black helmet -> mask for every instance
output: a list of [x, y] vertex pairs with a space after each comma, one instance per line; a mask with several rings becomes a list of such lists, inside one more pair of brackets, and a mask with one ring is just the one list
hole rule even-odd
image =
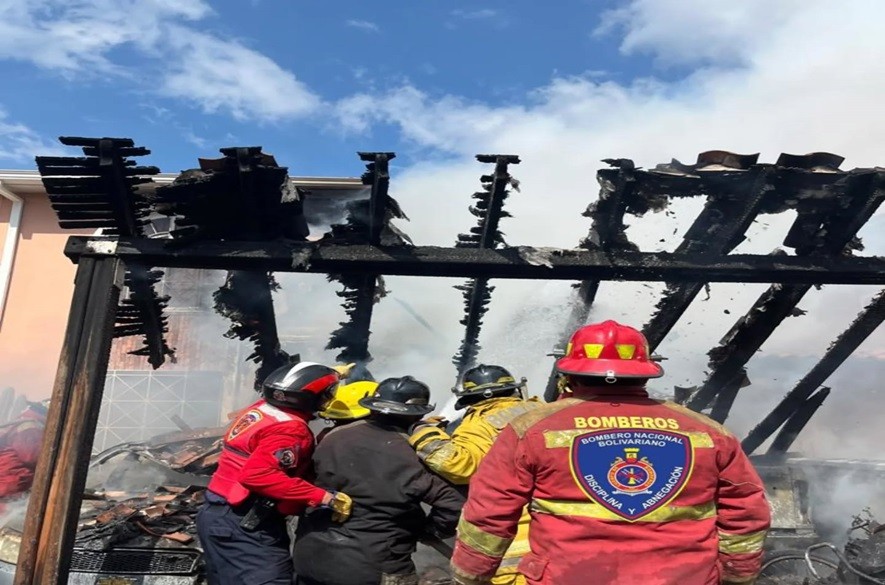
[[312, 362], [301, 362], [276, 369], [263, 381], [263, 394], [266, 401], [274, 406], [299, 410], [312, 413], [322, 409], [328, 401], [332, 398], [339, 383], [340, 376], [333, 368]]
[[510, 395], [525, 384], [525, 378], [518, 382], [508, 370], [498, 365], [492, 365], [480, 364], [465, 371], [460, 380], [459, 384], [452, 389], [458, 400], [455, 405], [457, 410], [464, 407], [469, 403], [480, 399], [503, 395]]
[[378, 386], [374, 395], [363, 398], [358, 401], [360, 405], [377, 413], [406, 416], [422, 416], [433, 411], [436, 405], [430, 404], [430, 389], [426, 384], [409, 376], [398, 378], [389, 378], [382, 381]]

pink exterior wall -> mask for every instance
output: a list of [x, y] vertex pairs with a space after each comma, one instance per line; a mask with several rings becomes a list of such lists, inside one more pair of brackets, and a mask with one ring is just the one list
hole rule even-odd
[[[61, 230], [47, 197], [39, 194], [25, 194], [21, 229], [6, 308], [0, 328], [0, 388], [11, 386], [31, 399], [47, 398], [51, 392], [70, 305], [76, 266], [62, 254], [67, 237], [79, 232], [72, 230]], [[10, 205], [7, 200], [0, 202], [0, 247], [7, 229]]]

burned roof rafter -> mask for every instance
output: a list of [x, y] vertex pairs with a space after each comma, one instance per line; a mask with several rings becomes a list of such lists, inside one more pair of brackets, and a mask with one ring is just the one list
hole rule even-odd
[[[478, 225], [470, 229], [470, 234], [459, 234], [455, 248], [492, 249], [507, 245], [499, 228], [500, 219], [511, 216], [503, 208], [509, 194], [508, 187], [512, 186], [518, 190], [518, 182], [509, 174], [509, 164], [520, 164], [519, 157], [512, 155], [490, 154], [475, 156], [478, 162], [496, 165], [492, 175], [481, 175], [482, 190], [474, 193], [472, 197], [478, 202], [469, 208], [470, 212], [478, 218]], [[463, 284], [454, 287], [462, 293], [465, 305], [465, 316], [460, 322], [464, 327], [464, 336], [457, 352], [452, 359], [459, 376], [467, 369], [475, 365], [480, 348], [479, 341], [483, 318], [488, 309], [494, 287], [489, 284], [489, 279], [484, 277], [476, 277]]]
[[[396, 155], [392, 152], [359, 152], [358, 156], [366, 163], [366, 169], [361, 178], [363, 184], [371, 187], [369, 200], [355, 200], [348, 203], [345, 223], [332, 225], [331, 230], [323, 239], [327, 241], [379, 245], [383, 242], [395, 245], [405, 245], [412, 240], [390, 223], [394, 219], [408, 219], [397, 203], [389, 194], [389, 163]], [[374, 305], [388, 294], [381, 273], [329, 273], [328, 279], [340, 282], [344, 288], [335, 294], [344, 299], [343, 304], [348, 320], [339, 323], [340, 327], [332, 332], [325, 349], [341, 349], [336, 358], [345, 363], [355, 363], [359, 369], [352, 376], [371, 378], [367, 365], [372, 359], [369, 346]]]
[[[781, 285], [776, 283], [762, 295], [744, 317], [739, 320], [726, 335], [720, 345], [709, 352], [711, 371], [704, 383], [687, 403], [688, 407], [697, 410], [705, 408], [714, 398], [717, 392], [747, 363], [785, 318], [794, 314], [798, 303], [811, 288], [812, 284]], [[876, 211], [885, 197], [885, 185], [878, 174], [864, 173], [844, 175], [830, 185], [841, 208], [836, 211], [818, 216], [818, 229], [804, 242], [797, 243], [797, 257], [819, 258], [828, 257], [841, 257], [850, 253], [851, 249], [857, 246], [855, 239], [857, 233]]]
[[[53, 208], [58, 216], [60, 227], [65, 229], [100, 228], [104, 233], [129, 237], [144, 237], [150, 211], [150, 201], [138, 187], [152, 184], [151, 176], [159, 173], [159, 168], [151, 166], [138, 166], [130, 157], [151, 154], [148, 149], [136, 146], [129, 138], [100, 138], [60, 137], [61, 144], [81, 147], [85, 157], [36, 157], [36, 162]], [[154, 287], [164, 273], [134, 262], [126, 268], [125, 283], [130, 293], [118, 305], [114, 333], [116, 337], [139, 335], [143, 337], [143, 347], [129, 353], [145, 357], [154, 369], [159, 368], [169, 356], [174, 362], [174, 349], [170, 348], [166, 339], [167, 319], [164, 313], [169, 297], [159, 297]]]
[[769, 413], [748, 434], [742, 442], [742, 446], [745, 452], [752, 453], [780, 427], [799, 411], [812, 399], [812, 395], [885, 320], [885, 290], [881, 290], [851, 324], [830, 346], [823, 357]]

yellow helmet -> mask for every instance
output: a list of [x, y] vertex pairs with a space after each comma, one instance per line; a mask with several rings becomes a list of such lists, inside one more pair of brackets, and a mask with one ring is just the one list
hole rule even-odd
[[319, 417], [331, 420], [352, 420], [364, 418], [371, 412], [366, 408], [359, 405], [359, 399], [374, 395], [378, 386], [378, 382], [368, 381], [358, 381], [352, 383], [339, 386], [335, 392], [334, 397], [323, 410], [317, 413]]

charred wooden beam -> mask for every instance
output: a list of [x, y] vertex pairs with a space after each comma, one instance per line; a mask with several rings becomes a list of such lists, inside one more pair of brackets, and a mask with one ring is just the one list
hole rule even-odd
[[831, 389], [825, 387], [805, 400], [790, 417], [785, 423], [783, 427], [773, 441], [767, 453], [770, 454], [782, 454], [787, 452], [795, 441], [798, 436], [829, 395]]
[[[392, 219], [408, 219], [388, 192], [390, 179], [388, 162], [396, 156], [394, 152], [359, 152], [360, 159], [368, 163], [362, 177], [363, 184], [371, 186], [369, 199], [349, 202], [346, 223], [333, 225], [331, 233], [326, 235], [323, 241], [332, 241], [376, 245], [383, 243], [404, 245], [411, 240], [391, 224]], [[366, 366], [372, 359], [369, 349], [369, 342], [374, 305], [387, 294], [380, 274], [333, 273], [327, 278], [341, 283], [344, 288], [335, 294], [344, 299], [343, 307], [349, 320], [340, 323], [340, 327], [332, 332], [325, 349], [341, 349], [336, 358], [344, 363], [357, 363], [365, 375], [369, 375]]]
[[153, 266], [189, 268], [253, 270], [280, 272], [377, 274], [415, 276], [504, 278], [538, 280], [583, 280], [589, 278], [602, 280], [653, 281], [684, 280], [700, 282], [730, 282], [828, 284], [885, 284], [885, 257], [734, 255], [719, 257], [688, 257], [671, 253], [620, 252], [607, 254], [599, 251], [549, 249], [518, 246], [494, 250], [414, 246], [381, 246], [278, 242], [200, 242], [178, 249], [170, 248], [161, 240], [71, 236], [64, 253], [76, 263], [80, 258], [116, 256], [125, 261], [140, 261]]
[[[473, 198], [477, 201], [476, 205], [470, 207], [470, 212], [479, 219], [477, 227], [472, 227], [469, 234], [459, 234], [456, 244], [457, 248], [492, 249], [507, 245], [499, 228], [500, 220], [511, 215], [502, 209], [509, 194], [508, 187], [517, 184], [509, 173], [509, 164], [519, 164], [520, 160], [517, 155], [476, 155], [479, 162], [496, 164], [493, 174], [481, 176], [482, 190], [473, 194]], [[453, 362], [459, 375], [475, 364], [480, 347], [478, 343], [482, 325], [482, 320], [488, 309], [494, 287], [490, 285], [488, 278], [478, 277], [455, 287], [462, 292], [465, 304], [465, 316], [460, 322], [465, 328], [464, 337], [458, 351], [453, 357]]]
[[885, 320], [885, 290], [882, 290], [874, 299], [858, 316], [852, 323], [831, 345], [823, 357], [758, 425], [751, 430], [742, 442], [742, 447], [747, 454], [751, 454], [757, 449], [782, 425], [799, 411], [811, 396]]
[[225, 282], [213, 295], [216, 312], [231, 321], [231, 326], [224, 336], [231, 339], [248, 340], [253, 343], [254, 351], [245, 359], [259, 364], [255, 378], [254, 389], [259, 390], [265, 377], [274, 370], [290, 362], [290, 356], [281, 349], [279, 340], [272, 296], [272, 292], [279, 288], [272, 275], [265, 271], [255, 270], [233, 270], [228, 272]]
[[[688, 403], [688, 407], [700, 411], [712, 401], [718, 391], [747, 363], [785, 318], [795, 313], [797, 305], [813, 284], [796, 284], [790, 285], [775, 284], [761, 296], [747, 314], [737, 322], [727, 334], [719, 346], [709, 352], [711, 374]], [[838, 189], [841, 209], [820, 218], [820, 227], [810, 242], [801, 248], [801, 257], [816, 261], [829, 257], [840, 257], [859, 245], [855, 241], [856, 234], [875, 212], [885, 196], [880, 175], [871, 173], [848, 175], [833, 187]]]
[[53, 583], [67, 583], [80, 508], [109, 359], [114, 319], [123, 273], [119, 260], [111, 257], [84, 260], [78, 267], [73, 298], [43, 439], [42, 449], [30, 495], [14, 583], [18, 585], [33, 585]]
[[164, 312], [169, 300], [169, 296], [158, 297], [155, 287], [162, 277], [164, 272], [157, 270], [152, 270], [143, 264], [131, 263], [127, 267], [124, 283], [129, 292], [128, 298], [122, 299], [117, 309], [114, 337], [141, 335], [144, 339], [144, 347], [129, 352], [133, 355], [146, 356], [152, 367], [156, 369], [160, 367], [168, 356], [174, 361], [174, 349], [168, 346], [165, 335], [168, 331], [168, 321]]
[[[766, 187], [772, 172], [771, 166], [759, 166], [748, 170], [744, 187], [730, 198], [718, 197], [708, 197], [705, 207], [688, 230], [675, 253], [715, 255], [728, 254], [745, 239], [744, 235], [756, 217], [767, 191]], [[703, 288], [705, 283], [690, 283], [668, 282], [666, 290], [656, 307], [656, 311], [643, 329], [651, 350], [656, 349], [682, 316]]]
[[[160, 172], [156, 167], [143, 167], [127, 157], [148, 155], [150, 151], [142, 147], [135, 148], [133, 140], [125, 138], [99, 138], [63, 137], [59, 139], [65, 145], [82, 147], [85, 157], [37, 157], [37, 164], [52, 205], [63, 228], [103, 228], [106, 233], [130, 237], [143, 237], [150, 210], [150, 203], [137, 186], [152, 182], [150, 176]], [[164, 313], [166, 299], [159, 298], [153, 286], [162, 277], [162, 271], [150, 271], [147, 266], [135, 264], [129, 267], [126, 282], [131, 294], [118, 308], [115, 336], [140, 335], [144, 337], [144, 347], [131, 353], [147, 356], [150, 364], [155, 368], [163, 364], [167, 356], [174, 355], [165, 340], [166, 320]]]
[[[626, 250], [637, 251], [638, 249], [627, 237], [625, 231], [624, 217], [633, 198], [636, 186], [635, 174], [636, 170], [633, 161], [628, 159], [607, 159], [603, 161], [616, 168], [616, 172], [610, 169], [605, 175], [602, 170], [596, 175], [600, 186], [598, 199], [589, 205], [582, 215], [592, 219], [591, 231], [579, 244], [580, 248], [599, 251], [618, 250]], [[582, 281], [575, 285], [576, 293], [570, 305], [570, 310], [565, 329], [559, 343], [564, 346], [575, 329], [585, 324], [588, 319], [600, 285], [600, 279]], [[548, 378], [544, 393], [544, 399], [550, 403], [558, 397], [558, 378], [554, 365]]]

